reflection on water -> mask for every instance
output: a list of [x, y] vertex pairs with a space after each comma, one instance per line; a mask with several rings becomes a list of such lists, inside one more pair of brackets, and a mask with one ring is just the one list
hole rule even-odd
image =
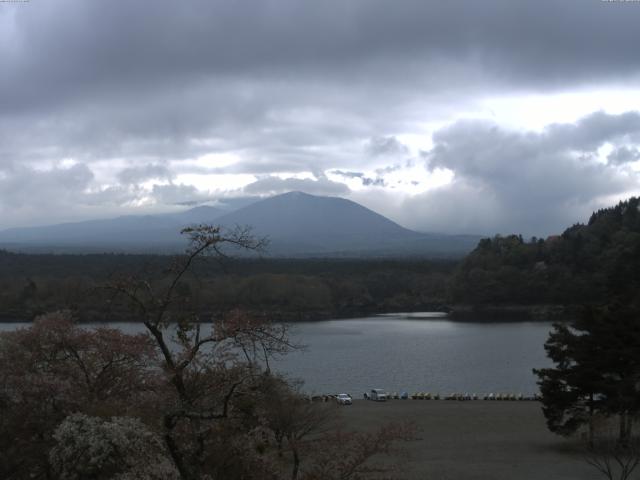
[[396, 319], [439, 319], [445, 318], [449, 315], [444, 312], [403, 312], [399, 313], [389, 313], [379, 314], [375, 317], [386, 317]]
[[[355, 319], [345, 319], [292, 324], [292, 336], [295, 342], [305, 344], [307, 348], [278, 360], [273, 366], [277, 370], [305, 381], [305, 391], [322, 393], [348, 392], [358, 396], [372, 388], [383, 388], [389, 391], [430, 392], [446, 393], [465, 392], [482, 394], [492, 392], [533, 394], [537, 390], [531, 368], [550, 365], [543, 349], [551, 324], [538, 322], [500, 323], [451, 322], [440, 314], [429, 313], [407, 314], [402, 313]], [[142, 324], [119, 323], [109, 325], [130, 333], [144, 331]], [[0, 324], [0, 330], [10, 330], [26, 324]]]

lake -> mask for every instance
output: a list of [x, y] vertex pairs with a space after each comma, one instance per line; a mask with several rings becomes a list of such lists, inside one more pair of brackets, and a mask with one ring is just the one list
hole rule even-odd
[[[551, 327], [551, 322], [464, 322], [452, 321], [436, 313], [389, 314], [360, 318], [297, 323], [292, 325], [292, 339], [307, 346], [304, 350], [290, 354], [274, 363], [273, 368], [292, 377], [305, 379], [304, 391], [320, 393], [348, 392], [359, 397], [370, 388], [381, 388], [391, 391], [454, 393], [520, 393], [531, 395], [538, 390], [531, 369], [550, 365], [543, 347]], [[111, 324], [129, 333], [143, 331], [143, 325], [131, 323]], [[0, 331], [12, 329], [25, 324], [0, 324]]]

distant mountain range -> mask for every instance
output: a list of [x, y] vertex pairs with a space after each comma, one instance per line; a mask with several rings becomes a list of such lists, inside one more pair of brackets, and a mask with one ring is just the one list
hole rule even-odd
[[216, 224], [229, 228], [236, 226], [251, 226], [255, 235], [269, 238], [267, 255], [299, 257], [312, 256], [328, 257], [391, 256], [461, 256], [472, 250], [481, 237], [468, 235], [449, 235], [417, 232], [404, 228], [388, 219], [354, 202], [342, 198], [315, 196], [299, 192], [291, 192], [261, 200], [230, 212], [207, 206], [201, 206], [180, 213], [159, 215], [127, 216], [104, 220], [95, 220], [38, 227], [19, 228], [0, 231], [0, 247], [11, 250], [49, 252], [130, 252], [169, 253], [184, 248], [186, 242], [179, 234], [180, 229], [186, 226], [203, 223]]
[[184, 241], [179, 232], [185, 226], [197, 223], [210, 223], [225, 212], [216, 208], [204, 206], [173, 214], [134, 216], [123, 216], [111, 219], [94, 220], [37, 227], [11, 229], [0, 231], [0, 247], [15, 250], [45, 252], [93, 252], [128, 251], [158, 253], [171, 251], [184, 245]]

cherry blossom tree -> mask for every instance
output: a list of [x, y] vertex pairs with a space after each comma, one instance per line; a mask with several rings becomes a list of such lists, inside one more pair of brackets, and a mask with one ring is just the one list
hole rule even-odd
[[160, 438], [138, 419], [123, 417], [114, 417], [108, 420], [97, 417], [92, 417], [82, 414], [75, 414], [68, 417], [58, 426], [53, 435], [55, 443], [49, 454], [50, 463], [55, 476], [61, 480], [105, 479], [128, 480], [176, 480], [180, 478]]
[[24, 475], [34, 477], [47, 475], [46, 453], [52, 442], [52, 432], [67, 415], [78, 412], [109, 414], [118, 412], [123, 413], [141, 408], [144, 399], [150, 396], [158, 387], [159, 375], [151, 368], [157, 355], [147, 335], [127, 335], [116, 329], [103, 328], [93, 329], [80, 328], [68, 312], [58, 312], [36, 318], [32, 326], [0, 334], [0, 470], [0, 478]]

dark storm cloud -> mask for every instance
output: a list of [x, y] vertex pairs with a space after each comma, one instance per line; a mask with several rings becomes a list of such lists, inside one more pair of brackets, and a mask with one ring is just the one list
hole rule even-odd
[[196, 77], [256, 74], [265, 75], [309, 71], [331, 76], [340, 68], [354, 73], [367, 64], [385, 77], [405, 75], [411, 64], [400, 70], [388, 70], [394, 59], [412, 59], [412, 64], [478, 63], [488, 67], [496, 77], [532, 84], [587, 81], [637, 72], [640, 60], [636, 54], [638, 7], [590, 0], [543, 0], [517, 3], [510, 0], [435, 2], [412, 0], [393, 3], [381, 0], [298, 2], [293, 0], [236, 2], [203, 0], [186, 2], [164, 1], [129, 3], [125, 6], [107, 2], [55, 1], [3, 7], [4, 25], [12, 31], [12, 43], [1, 48], [8, 63], [2, 82], [3, 107], [17, 110], [81, 98], [88, 93], [153, 88], [164, 82], [178, 91]]
[[[0, 104], [4, 112], [13, 114], [47, 110], [73, 104], [77, 107], [108, 105], [114, 101], [130, 101], [141, 117], [148, 113], [141, 105], [171, 103], [171, 99], [189, 97], [189, 90], [212, 83], [222, 86], [222, 90], [211, 89], [225, 115], [238, 114], [248, 119], [261, 117], [261, 104], [253, 96], [255, 84], [271, 81], [289, 84], [318, 82], [321, 89], [308, 94], [321, 93], [326, 84], [353, 86], [396, 82], [395, 90], [454, 87], [464, 89], [490, 81], [522, 87], [586, 83], [604, 79], [625, 79], [626, 75], [639, 73], [640, 59], [636, 53], [638, 7], [587, 0], [520, 2], [498, 0], [445, 2], [405, 1], [392, 4], [381, 0], [309, 2], [283, 1], [176, 1], [134, 2], [126, 5], [109, 2], [66, 1], [2, 5], [2, 22], [9, 40], [0, 49], [5, 73], [0, 79]], [[192, 104], [192, 113], [200, 118], [221, 113], [204, 108], [199, 114]], [[223, 99], [234, 84], [233, 108]], [[186, 119], [173, 118], [177, 131]], [[469, 78], [460, 74], [471, 71], [479, 74]], [[156, 124], [147, 120], [139, 127]]]
[[435, 147], [424, 155], [428, 168], [432, 170], [439, 168], [451, 170], [455, 175], [452, 183], [407, 201], [405, 215], [415, 216], [414, 222], [432, 230], [452, 230], [485, 233], [522, 233], [528, 235], [543, 235], [557, 232], [585, 216], [603, 199], [638, 187], [638, 173], [622, 171], [598, 158], [598, 149], [607, 143], [622, 139], [638, 139], [640, 134], [640, 112], [630, 112], [619, 115], [608, 115], [597, 111], [573, 124], [554, 124], [539, 132], [522, 132], [505, 129], [490, 121], [476, 120], [459, 121], [436, 132], [433, 137]]

